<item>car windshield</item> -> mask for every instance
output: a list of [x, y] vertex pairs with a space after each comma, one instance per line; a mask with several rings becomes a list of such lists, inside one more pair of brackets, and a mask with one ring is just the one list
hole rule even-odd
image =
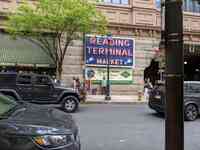
[[17, 106], [17, 102], [16, 102], [8, 97], [5, 96], [0, 94], [0, 116], [4, 115], [6, 113], [11, 110], [16, 106]]

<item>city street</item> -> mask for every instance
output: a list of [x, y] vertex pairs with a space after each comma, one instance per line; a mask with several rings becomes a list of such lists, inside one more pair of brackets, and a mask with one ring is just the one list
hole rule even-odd
[[[82, 146], [82, 150], [164, 150], [164, 143], [165, 139], [164, 134], [165, 127], [164, 126], [164, 118], [160, 116], [156, 115], [156, 113], [148, 108], [148, 106], [144, 104], [131, 105], [107, 104], [85, 104], [80, 106], [80, 109], [77, 113], [73, 114], [74, 117], [77, 122], [80, 129], [81, 140]], [[193, 122], [185, 122], [185, 150], [196, 150], [200, 149], [200, 126], [200, 119]]]

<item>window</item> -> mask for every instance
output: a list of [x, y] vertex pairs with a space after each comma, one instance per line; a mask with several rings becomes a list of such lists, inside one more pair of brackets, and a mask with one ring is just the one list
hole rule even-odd
[[[200, 13], [200, 3], [199, 5], [198, 1], [192, 0], [183, 0], [183, 10], [189, 12], [193, 12]], [[156, 8], [160, 9], [161, 5], [161, 0], [155, 0], [156, 2]]]
[[122, 2], [121, 0], [122, 4], [129, 4], [129, 0], [122, 0]]
[[194, 83], [192, 84], [184, 84], [184, 92], [187, 93], [200, 93], [200, 84], [196, 84]]
[[156, 0], [156, 8], [160, 9], [161, 7], [161, 0]]
[[129, 4], [129, 0], [103, 0], [104, 3], [108, 3], [117, 4], [121, 4], [128, 5]]
[[31, 84], [31, 76], [27, 75], [20, 75], [17, 80], [17, 84]]
[[198, 84], [192, 84], [191, 87], [191, 89], [193, 93], [200, 93], [200, 85]]
[[120, 4], [120, 0], [112, 0], [112, 3], [116, 4]]
[[36, 79], [35, 84], [40, 85], [46, 85], [50, 83], [49, 78], [47, 77], [41, 76], [37, 76]]
[[105, 3], [111, 3], [113, 1], [109, 0], [104, 0]]
[[183, 7], [184, 11], [191, 12], [193, 12], [200, 13], [200, 3], [199, 5], [198, 1], [192, 0], [184, 0], [183, 3]]
[[18, 104], [14, 101], [10, 99], [6, 96], [0, 95], [0, 116], [4, 115], [6, 113], [10, 110]]

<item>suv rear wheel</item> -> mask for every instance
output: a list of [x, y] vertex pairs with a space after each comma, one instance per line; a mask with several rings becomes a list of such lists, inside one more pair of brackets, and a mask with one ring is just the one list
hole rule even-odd
[[69, 113], [73, 113], [74, 112], [78, 109], [78, 104], [79, 106], [78, 101], [77, 97], [76, 97], [72, 95], [73, 96], [68, 96], [64, 97], [62, 101], [63, 103], [62, 104], [62, 108], [65, 112]]
[[188, 121], [193, 121], [197, 119], [198, 115], [198, 108], [193, 104], [188, 104], [185, 108], [184, 113], [185, 115], [185, 119]]

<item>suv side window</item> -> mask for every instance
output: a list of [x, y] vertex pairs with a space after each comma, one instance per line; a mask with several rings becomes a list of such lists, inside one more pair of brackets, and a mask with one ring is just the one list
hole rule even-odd
[[48, 85], [50, 82], [49, 78], [45, 76], [36, 76], [35, 83], [37, 85]]
[[200, 84], [192, 83], [194, 84], [189, 84], [188, 87], [188, 92], [193, 93], [200, 93]]
[[192, 92], [196, 93], [200, 93], [200, 84], [191, 84], [191, 86]]
[[27, 75], [21, 75], [19, 76], [18, 76], [17, 80], [17, 84], [29, 84], [27, 85], [31, 84], [31, 76]]

